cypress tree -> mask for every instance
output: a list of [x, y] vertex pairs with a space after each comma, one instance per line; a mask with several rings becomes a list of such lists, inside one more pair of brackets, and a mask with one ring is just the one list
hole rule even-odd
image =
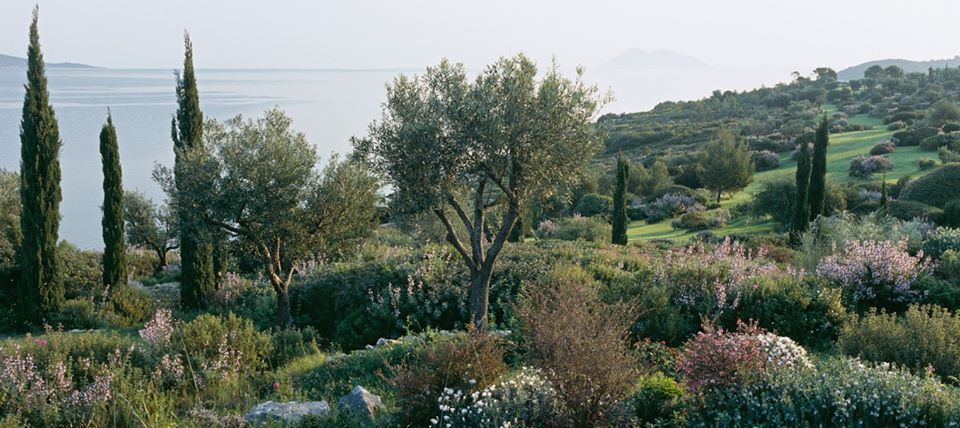
[[19, 308], [22, 322], [34, 325], [44, 315], [58, 310], [64, 298], [64, 288], [60, 262], [57, 249], [60, 217], [59, 207], [62, 197], [60, 185], [61, 175], [59, 152], [62, 144], [54, 111], [50, 103], [38, 32], [38, 9], [34, 8], [30, 31], [27, 64], [27, 81], [21, 123], [21, 222], [22, 242], [19, 255], [21, 272], [19, 288]]
[[810, 178], [809, 194], [810, 216], [811, 221], [815, 220], [817, 216], [822, 215], [824, 210], [825, 192], [826, 158], [827, 147], [829, 143], [829, 138], [828, 121], [824, 114], [816, 131]]
[[619, 154], [616, 170], [616, 185], [614, 194], [612, 220], [613, 218], [612, 235], [611, 243], [615, 244], [622, 245], [627, 245], [627, 229], [628, 223], [626, 198], [627, 188], [627, 183], [629, 179], [629, 165], [621, 153]]
[[799, 154], [796, 177], [797, 196], [790, 234], [791, 243], [795, 245], [799, 243], [800, 235], [807, 229], [810, 216], [809, 195], [809, 189], [811, 178], [811, 157], [809, 147], [807, 143], [802, 143]]
[[99, 138], [104, 180], [103, 185], [104, 197], [103, 206], [102, 229], [104, 244], [103, 267], [103, 284], [106, 290], [113, 291], [127, 284], [127, 268], [125, 246], [122, 174], [115, 128], [112, 122], [112, 116], [108, 112], [107, 122], [102, 127]]
[[[185, 308], [202, 308], [215, 287], [213, 249], [206, 229], [191, 211], [189, 207], [179, 206], [178, 211], [181, 228], [180, 234], [181, 272], [181, 302]], [[203, 150], [202, 135], [203, 115], [200, 109], [198, 89], [193, 63], [192, 45], [188, 33], [184, 35], [185, 50], [183, 71], [176, 73], [176, 92], [178, 108], [172, 122], [172, 135], [175, 151], [175, 184], [178, 190], [181, 189], [178, 164], [183, 153], [190, 150]]]

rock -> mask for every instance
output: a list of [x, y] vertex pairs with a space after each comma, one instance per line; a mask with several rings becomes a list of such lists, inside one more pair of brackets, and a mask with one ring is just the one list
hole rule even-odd
[[393, 339], [379, 338], [376, 343], [375, 347], [379, 348], [380, 347], [401, 343], [401, 342], [402, 341]]
[[268, 401], [259, 404], [249, 411], [244, 418], [246, 422], [255, 425], [267, 422], [275, 422], [280, 421], [286, 423], [298, 423], [302, 417], [310, 415], [317, 416], [326, 415], [330, 410], [330, 406], [326, 401], [298, 402], [294, 402], [280, 403], [272, 401]]
[[362, 416], [372, 419], [376, 416], [377, 412], [383, 408], [383, 404], [380, 396], [372, 394], [361, 386], [357, 385], [350, 394], [344, 396], [339, 400], [338, 405], [343, 412], [353, 412]]

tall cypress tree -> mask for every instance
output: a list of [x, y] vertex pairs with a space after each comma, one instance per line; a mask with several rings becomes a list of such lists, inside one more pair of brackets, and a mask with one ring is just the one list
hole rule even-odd
[[44, 315], [59, 309], [64, 297], [64, 289], [60, 262], [57, 249], [60, 217], [59, 207], [62, 197], [60, 185], [61, 175], [59, 152], [62, 145], [54, 112], [50, 103], [38, 32], [38, 9], [34, 8], [30, 31], [26, 92], [24, 100], [21, 124], [21, 221], [22, 242], [19, 255], [21, 272], [19, 288], [19, 308], [22, 322], [34, 325]]
[[621, 152], [619, 155], [616, 170], [616, 185], [614, 194], [612, 220], [613, 220], [611, 241], [613, 244], [626, 245], [628, 241], [627, 236], [627, 230], [628, 222], [626, 197], [627, 191], [627, 183], [629, 179], [629, 165]]
[[810, 218], [811, 222], [824, 212], [825, 190], [826, 160], [827, 149], [829, 142], [828, 120], [824, 114], [816, 131], [816, 136], [814, 146], [811, 171], [809, 191]]
[[[202, 308], [215, 287], [213, 252], [207, 230], [188, 206], [178, 206], [178, 213], [181, 229], [180, 235], [181, 271], [181, 302], [185, 308]], [[203, 115], [200, 109], [199, 96], [193, 62], [192, 44], [187, 33], [184, 37], [185, 49], [185, 58], [182, 72], [176, 73], [176, 92], [178, 108], [172, 122], [172, 135], [175, 151], [175, 185], [180, 190], [179, 161], [184, 153], [191, 150], [203, 150], [202, 137]]]
[[103, 285], [108, 290], [113, 291], [127, 284], [127, 268], [125, 248], [124, 217], [122, 175], [116, 131], [112, 121], [112, 116], [108, 112], [107, 122], [102, 127], [99, 138], [104, 180], [103, 184], [104, 198], [103, 204], [102, 231], [104, 243], [103, 268]]
[[790, 237], [791, 241], [794, 245], [798, 244], [801, 234], [807, 230], [810, 215], [809, 194], [809, 190], [811, 178], [811, 156], [808, 143], [802, 143], [799, 155], [796, 176], [797, 197], [794, 211], [794, 215], [791, 225]]

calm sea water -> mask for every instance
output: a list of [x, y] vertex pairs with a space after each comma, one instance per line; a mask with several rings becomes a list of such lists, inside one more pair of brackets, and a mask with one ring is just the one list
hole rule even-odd
[[[60, 237], [84, 248], [101, 248], [100, 207], [102, 200], [102, 175], [98, 145], [99, 131], [110, 107], [118, 133], [125, 189], [140, 189], [158, 202], [165, 197], [150, 176], [156, 163], [171, 165], [173, 160], [170, 124], [175, 107], [174, 80], [172, 70], [48, 69], [49, 88], [64, 145], [61, 154], [63, 203]], [[364, 134], [368, 124], [379, 116], [385, 95], [384, 84], [402, 71], [268, 70], [198, 70], [201, 107], [207, 116], [223, 119], [237, 115], [256, 116], [269, 107], [280, 106], [294, 119], [294, 127], [303, 132], [324, 158], [334, 152], [345, 153], [350, 149], [349, 137]], [[699, 99], [717, 88], [746, 89], [783, 80], [789, 71], [781, 69], [711, 70], [623, 72], [613, 71], [590, 74], [603, 90], [612, 89], [617, 99], [605, 111], [636, 111], [650, 108], [663, 99]], [[19, 125], [24, 89], [25, 71], [17, 69], [0, 69], [0, 168], [14, 170], [19, 167]]]

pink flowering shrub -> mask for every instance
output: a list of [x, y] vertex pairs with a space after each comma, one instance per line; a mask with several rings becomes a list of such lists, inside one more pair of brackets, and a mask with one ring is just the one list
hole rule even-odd
[[930, 260], [925, 258], [922, 251], [913, 256], [907, 250], [907, 242], [905, 239], [895, 243], [890, 241], [849, 240], [842, 250], [821, 260], [816, 270], [817, 276], [839, 283], [855, 302], [869, 302], [883, 304], [892, 302], [907, 303], [915, 301], [922, 296], [920, 292], [911, 288], [918, 276], [931, 269]]
[[139, 330], [140, 337], [152, 347], [158, 349], [166, 347], [170, 342], [176, 327], [175, 321], [173, 320], [172, 313], [169, 309], [159, 309], [155, 314], [153, 319], [146, 323], [143, 328]]
[[715, 328], [709, 323], [705, 323], [701, 332], [687, 342], [678, 362], [678, 370], [688, 389], [694, 392], [701, 391], [715, 387], [735, 385], [750, 381], [763, 372], [774, 369], [806, 369], [813, 368], [805, 349], [789, 338], [766, 332], [754, 323], [738, 323], [738, 329], [734, 333]]
[[667, 253], [662, 262], [655, 267], [654, 280], [659, 284], [672, 290], [675, 302], [713, 320], [724, 312], [738, 308], [743, 292], [749, 287], [756, 288], [758, 279], [787, 274], [766, 258], [763, 248], [753, 254], [739, 243], [728, 238], [710, 250], [702, 243]]

